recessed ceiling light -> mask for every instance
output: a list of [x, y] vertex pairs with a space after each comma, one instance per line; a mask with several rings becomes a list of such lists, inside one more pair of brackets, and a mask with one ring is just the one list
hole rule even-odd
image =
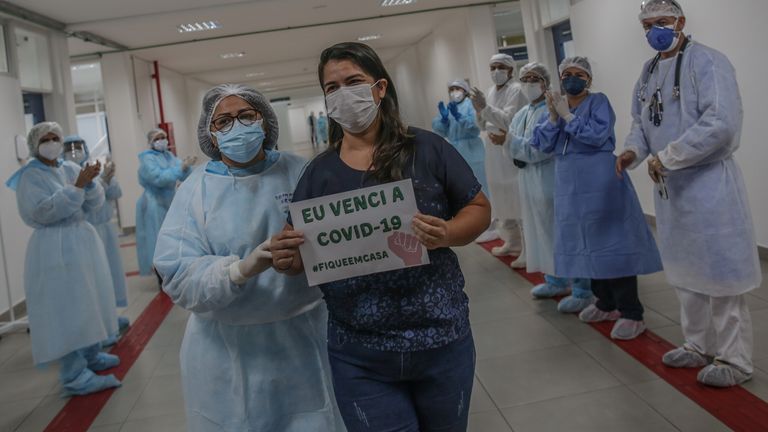
[[370, 35], [367, 35], [358, 37], [358, 41], [362, 42], [380, 39], [383, 36], [380, 34], [374, 34]]
[[241, 58], [245, 56], [245, 52], [234, 52], [232, 53], [228, 53], [220, 54], [220, 58], [224, 59], [228, 59]]
[[263, 76], [266, 74], [263, 72], [254, 72], [252, 73], [248, 73], [244, 76], [246, 76], [246, 78], [251, 78]]
[[182, 33], [195, 32], [215, 30], [223, 27], [219, 22], [215, 21], [201, 21], [203, 22], [198, 22], [178, 25], [177, 28], [178, 32]]
[[71, 68], [72, 71], [77, 71], [84, 70], [93, 69], [97, 67], [97, 63], [87, 63], [89, 64], [84, 64], [72, 65]]
[[416, 0], [382, 0], [381, 5], [381, 7], [397, 6], [408, 5], [415, 3]]

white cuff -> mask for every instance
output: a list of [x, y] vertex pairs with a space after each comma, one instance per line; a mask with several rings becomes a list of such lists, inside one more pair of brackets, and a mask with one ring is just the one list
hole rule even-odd
[[571, 113], [570, 113], [565, 117], [560, 116], [565, 120], [566, 123], [570, 123], [574, 118], [575, 116]]
[[229, 265], [229, 275], [230, 279], [233, 283], [237, 285], [241, 285], [245, 284], [249, 279], [243, 276], [239, 268], [241, 260], [238, 260]]

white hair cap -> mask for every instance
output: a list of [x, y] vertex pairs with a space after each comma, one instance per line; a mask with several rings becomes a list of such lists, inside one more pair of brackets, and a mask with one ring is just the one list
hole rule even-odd
[[30, 155], [38, 156], [38, 148], [41, 139], [49, 133], [53, 133], [59, 137], [59, 141], [63, 143], [63, 131], [60, 125], [55, 122], [41, 122], [33, 127], [28, 134], [27, 143]]
[[514, 68], [515, 64], [515, 61], [513, 57], [507, 54], [500, 53], [492, 56], [490, 60], [489, 64], [499, 63], [511, 68]]
[[577, 56], [573, 56], [575, 57], [570, 57], [563, 60], [559, 67], [559, 73], [562, 77], [564, 71], [570, 68], [576, 68], [581, 70], [588, 74], [592, 78], [593, 76], [592, 69], [588, 59], [585, 57]]
[[676, 0], [644, 0], [641, 4], [641, 12], [638, 19], [642, 21], [648, 19], [662, 17], [680, 17], [685, 15], [682, 8]]
[[461, 79], [458, 79], [451, 81], [448, 83], [448, 87], [459, 87], [465, 90], [466, 94], [470, 92], [470, 88], [469, 85], [466, 80]]

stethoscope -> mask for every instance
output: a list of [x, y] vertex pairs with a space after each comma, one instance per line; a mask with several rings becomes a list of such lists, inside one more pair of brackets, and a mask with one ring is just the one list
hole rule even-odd
[[[661, 88], [657, 88], [652, 97], [649, 106], [650, 119], [656, 127], [660, 126], [663, 118], [663, 111], [664, 111], [662, 99]], [[680, 89], [680, 83], [683, 55], [690, 42], [690, 38], [686, 37], [677, 55], [675, 74], [675, 80], [673, 88], [673, 97], [679, 99], [681, 94]], [[661, 61], [661, 53], [658, 53], [649, 66], [643, 83], [637, 93], [637, 100], [644, 104], [647, 101], [646, 96], [648, 88], [648, 84], [653, 74]]]

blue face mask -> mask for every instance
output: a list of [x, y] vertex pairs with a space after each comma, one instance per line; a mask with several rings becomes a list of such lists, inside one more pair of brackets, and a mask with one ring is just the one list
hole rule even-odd
[[675, 48], [679, 37], [677, 32], [674, 30], [674, 26], [663, 27], [659, 26], [653, 26], [646, 34], [647, 41], [653, 49], [659, 52], [668, 52]]
[[569, 94], [573, 96], [579, 95], [586, 89], [587, 85], [587, 81], [580, 78], [576, 76], [568, 76], [562, 80], [562, 84], [565, 91]]
[[230, 160], [240, 163], [247, 163], [254, 159], [260, 152], [265, 138], [265, 133], [262, 126], [262, 121], [258, 121], [250, 126], [244, 126], [238, 120], [233, 127], [228, 133], [216, 132], [214, 134], [217, 140], [219, 151]]

